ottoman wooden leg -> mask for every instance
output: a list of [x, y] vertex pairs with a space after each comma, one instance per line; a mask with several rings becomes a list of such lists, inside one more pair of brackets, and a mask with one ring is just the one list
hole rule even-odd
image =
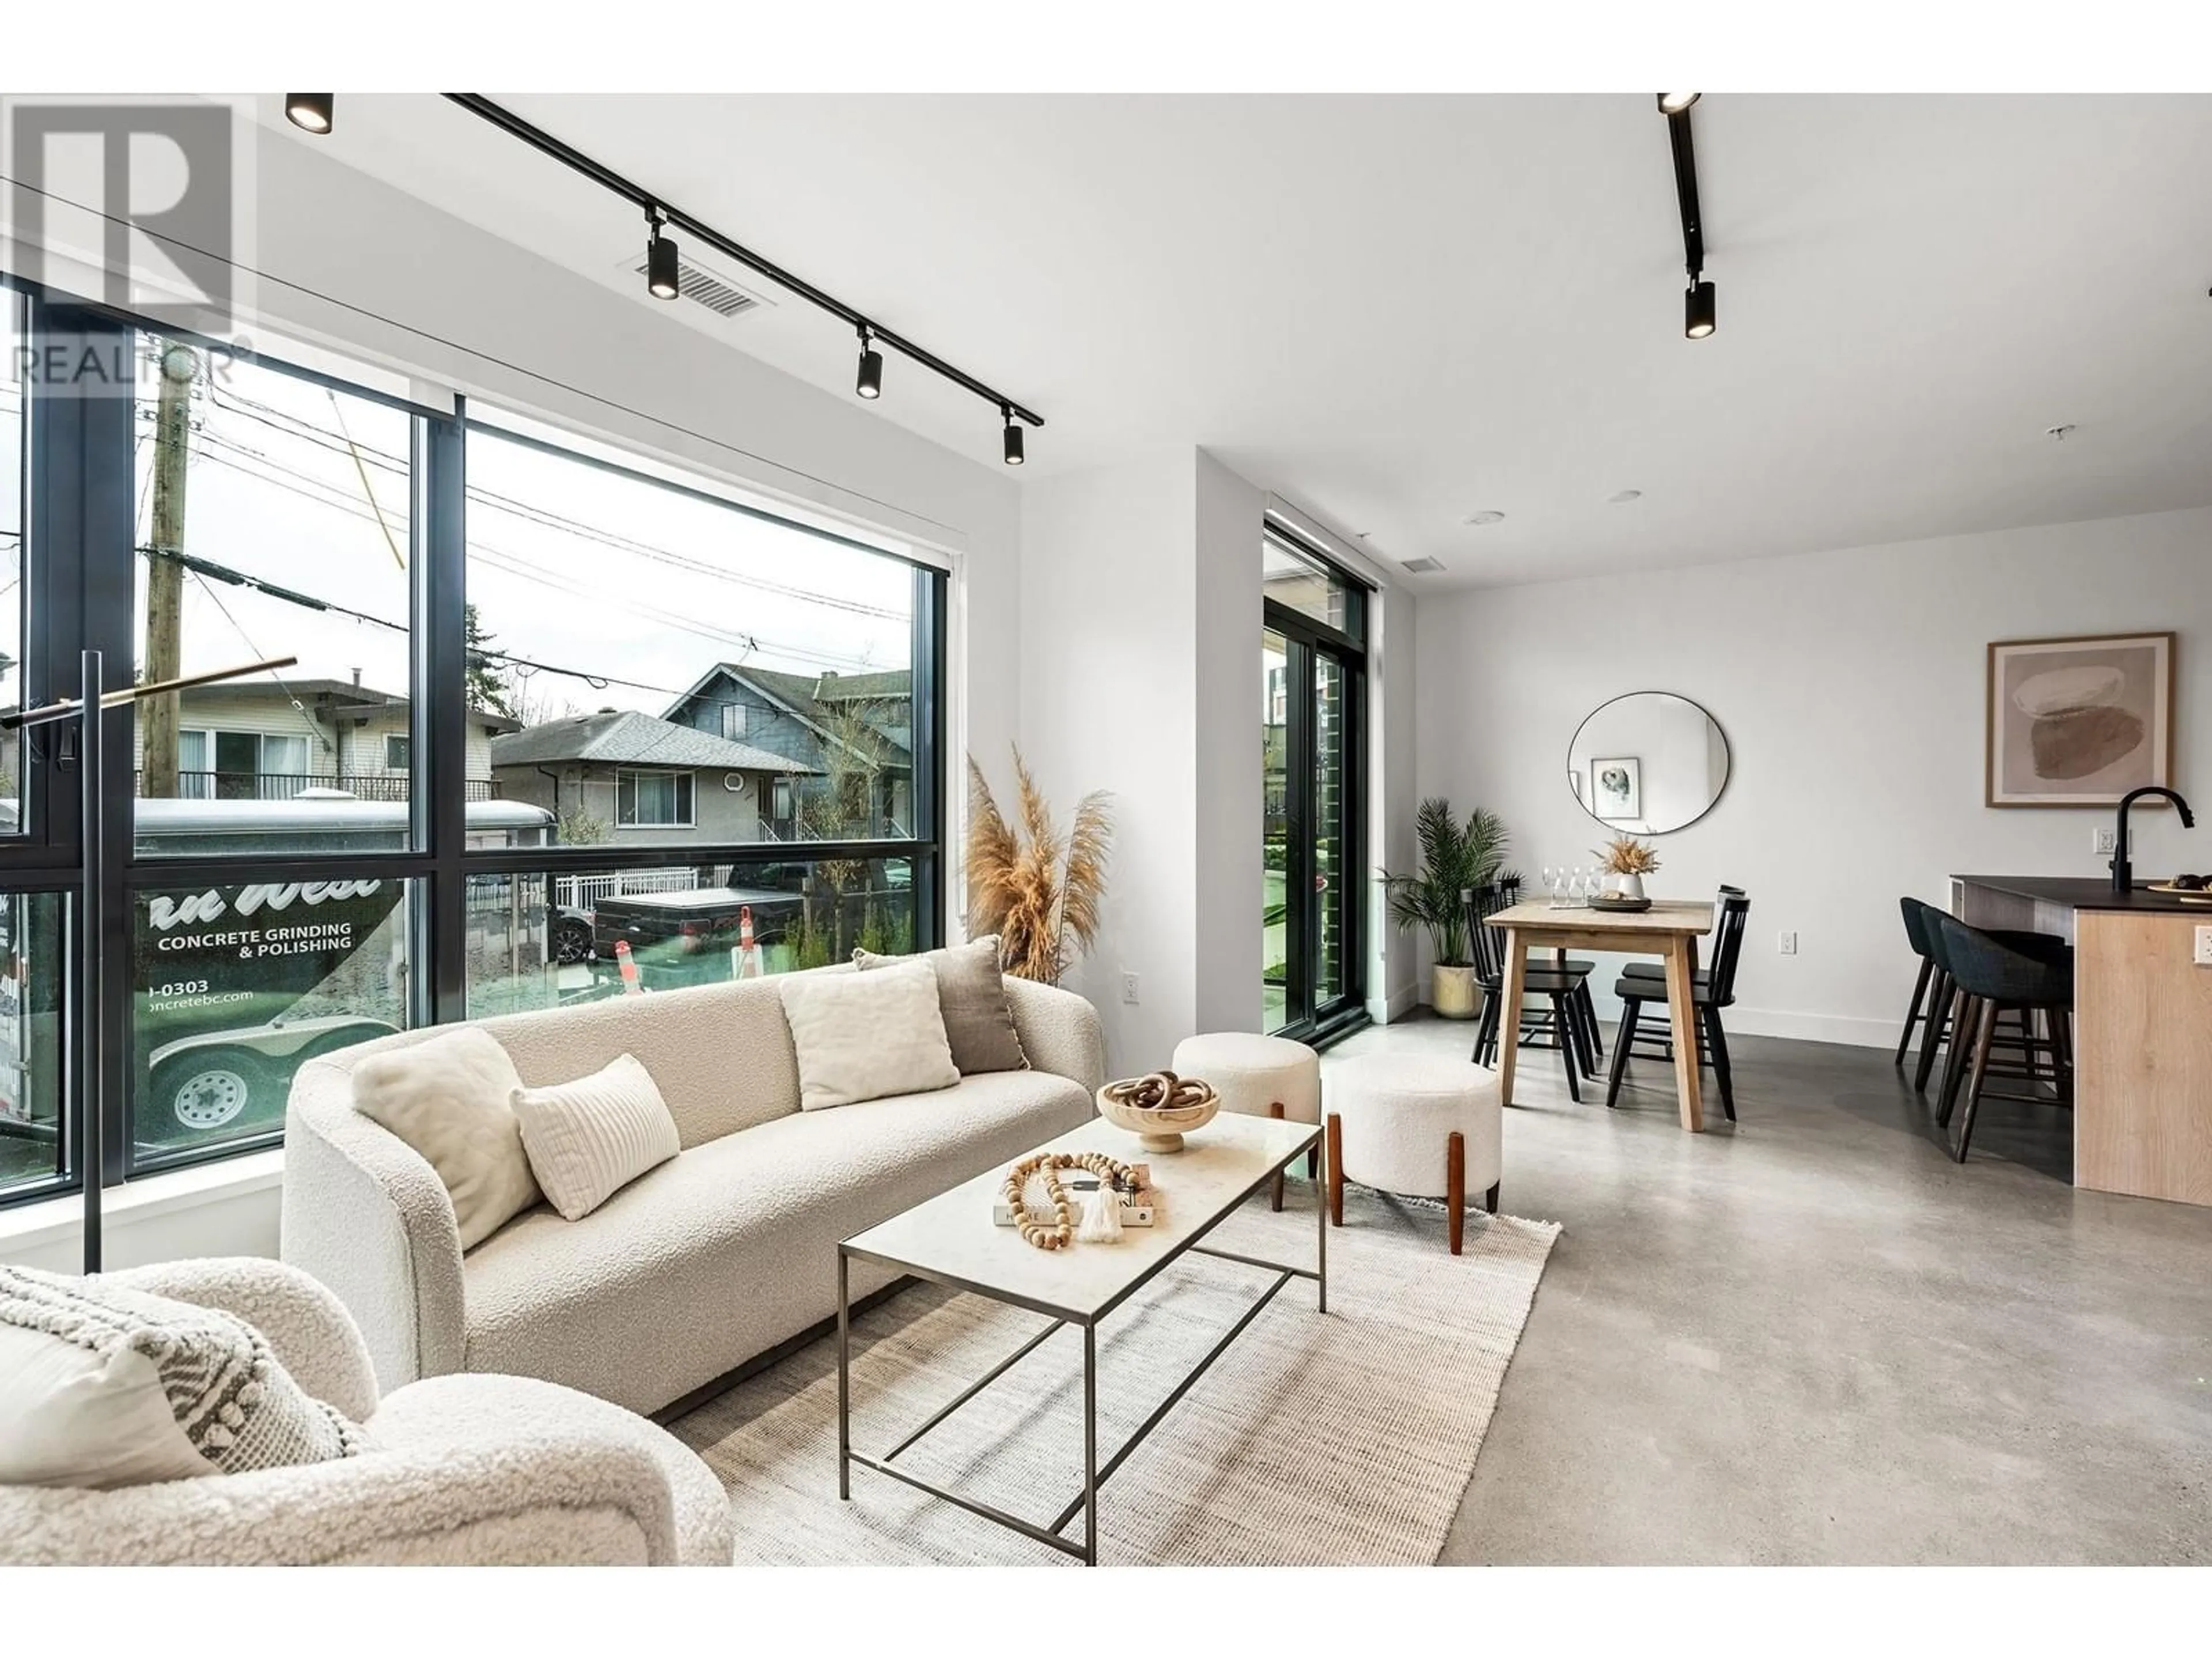
[[1498, 1212], [1501, 1183], [1494, 1183], [1486, 1192], [1485, 1200], [1486, 1212], [1495, 1216]]
[[1343, 1181], [1341, 1143], [1341, 1120], [1339, 1115], [1330, 1114], [1327, 1119], [1326, 1130], [1328, 1200], [1331, 1224], [1340, 1228], [1343, 1224]]
[[[1284, 1188], [1284, 1176], [1279, 1167], [1274, 1175], [1272, 1184], [1271, 1209], [1279, 1212], [1283, 1209]], [[1277, 1101], [1271, 1103], [1268, 1114], [1272, 1120], [1283, 1120], [1286, 1113], [1284, 1103]]]
[[1462, 1254], [1465, 1191], [1464, 1136], [1459, 1132], [1451, 1132], [1447, 1139], [1447, 1188], [1448, 1232], [1450, 1255], [1458, 1255]]

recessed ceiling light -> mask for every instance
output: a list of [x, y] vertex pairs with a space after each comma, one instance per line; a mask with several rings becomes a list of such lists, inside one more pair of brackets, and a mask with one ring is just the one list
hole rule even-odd
[[1640, 499], [1642, 491], [1633, 489], [1626, 489], [1616, 492], [1607, 498], [1609, 504], [1626, 504]]
[[1502, 521], [1506, 517], [1503, 512], [1492, 509], [1485, 509], [1474, 513], [1464, 520], [1465, 524], [1473, 526], [1485, 526]]

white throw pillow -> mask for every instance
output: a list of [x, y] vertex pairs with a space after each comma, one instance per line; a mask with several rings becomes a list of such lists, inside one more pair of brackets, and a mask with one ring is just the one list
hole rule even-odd
[[805, 974], [781, 978], [776, 981], [796, 1050], [803, 1110], [815, 1110], [888, 1097], [951, 1088], [961, 1079], [951, 1057], [933, 972], [925, 961], [863, 973]]
[[356, 1455], [367, 1444], [358, 1429], [333, 1408], [309, 1397], [280, 1364], [258, 1330], [227, 1311], [109, 1285], [100, 1280], [0, 1266], [0, 1485], [109, 1488], [295, 1465]]
[[645, 1172], [678, 1156], [681, 1146], [677, 1125], [645, 1066], [626, 1053], [594, 1074], [562, 1085], [515, 1090], [511, 1099], [532, 1172], [548, 1200], [566, 1220], [577, 1221]]
[[433, 1165], [452, 1199], [465, 1251], [540, 1200], [511, 1100], [523, 1082], [500, 1042], [479, 1028], [459, 1026], [421, 1043], [366, 1057], [355, 1066], [352, 1079], [355, 1108], [407, 1143]]

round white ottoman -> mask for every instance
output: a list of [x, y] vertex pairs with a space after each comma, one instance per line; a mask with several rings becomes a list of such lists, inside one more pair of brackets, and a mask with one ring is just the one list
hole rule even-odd
[[[1223, 1110], [1318, 1125], [1322, 1121], [1322, 1087], [1318, 1057], [1310, 1047], [1292, 1040], [1248, 1033], [1211, 1033], [1186, 1037], [1176, 1048], [1170, 1067], [1177, 1075], [1202, 1079], [1218, 1091]], [[1283, 1184], [1279, 1172], [1273, 1183], [1272, 1205], [1279, 1212], [1282, 1208]], [[1318, 1172], [1318, 1148], [1307, 1159], [1310, 1177]]]
[[1382, 1191], [1446, 1200], [1450, 1253], [1461, 1254], [1465, 1200], [1468, 1189], [1486, 1190], [1485, 1206], [1496, 1213], [1502, 1173], [1502, 1113], [1497, 1073], [1452, 1057], [1382, 1054], [1349, 1059], [1333, 1068], [1328, 1083], [1328, 1141], [1332, 1224], [1342, 1225], [1342, 1183], [1346, 1180]]

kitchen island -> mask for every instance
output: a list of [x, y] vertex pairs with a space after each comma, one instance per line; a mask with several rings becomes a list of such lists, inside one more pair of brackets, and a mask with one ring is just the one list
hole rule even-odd
[[2212, 928], [2212, 902], [2193, 903], [2136, 886], [2122, 896], [2105, 879], [1954, 875], [1950, 908], [1962, 921], [1984, 928], [2027, 928], [2062, 936], [2075, 945], [2075, 1185], [2092, 1189], [2212, 1206], [2212, 968], [2195, 965], [2197, 930]]

